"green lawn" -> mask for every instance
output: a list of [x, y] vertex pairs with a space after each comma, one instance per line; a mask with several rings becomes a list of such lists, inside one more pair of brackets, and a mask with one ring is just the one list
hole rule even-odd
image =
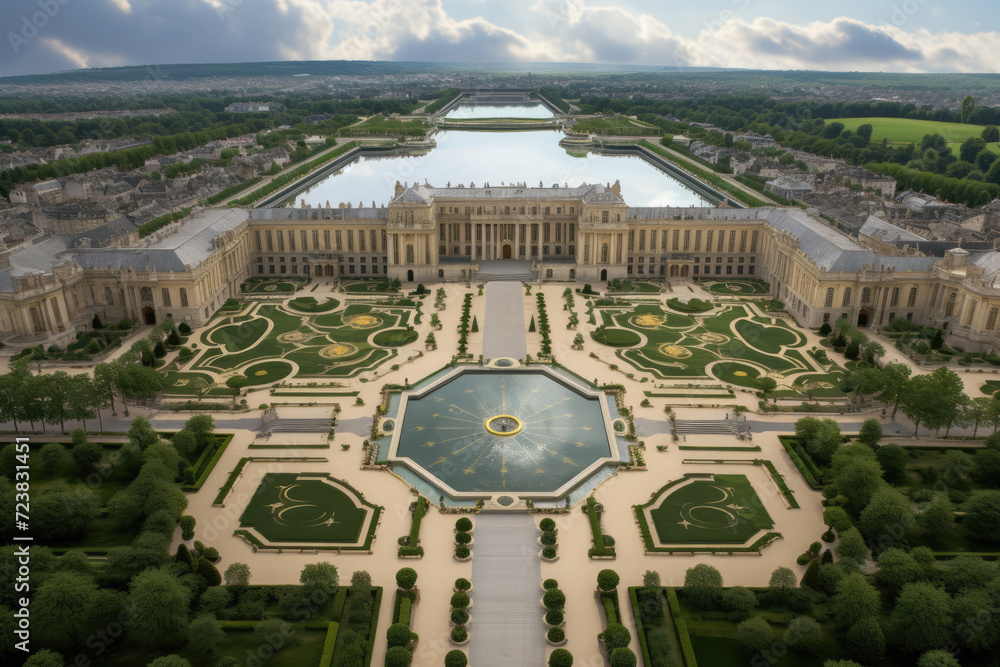
[[615, 116], [611, 118], [598, 117], [581, 119], [572, 126], [571, 132], [583, 134], [591, 133], [615, 135], [617, 134], [630, 136], [637, 135], [659, 136], [662, 132], [658, 127], [650, 125], [641, 121], [633, 120], [624, 116]]
[[[979, 137], [986, 126], [925, 120], [890, 118], [870, 118], [843, 118], [827, 119], [826, 123], [837, 122], [843, 123], [845, 128], [853, 131], [863, 124], [869, 124], [873, 126], [872, 142], [880, 142], [884, 139], [893, 144], [919, 143], [925, 135], [937, 133], [944, 137], [956, 155], [962, 142], [969, 137]], [[1000, 143], [992, 143], [987, 146], [995, 152], [1000, 153]]]
[[702, 283], [710, 293], [716, 294], [737, 295], [749, 296], [752, 295], [768, 295], [769, 287], [766, 282], [759, 280], [727, 280], [723, 282], [719, 281], [706, 281]]
[[343, 283], [343, 287], [346, 292], [351, 293], [382, 292], [393, 292], [391, 283], [387, 281], [365, 280], [351, 283]]
[[1000, 381], [996, 380], [989, 380], [979, 389], [982, 393], [990, 395], [994, 394], [998, 391], [1000, 391]]
[[261, 293], [265, 294], [272, 293], [293, 293], [297, 287], [294, 283], [278, 280], [267, 279], [260, 281], [251, 281], [249, 280], [242, 285], [241, 290], [246, 293]]
[[417, 332], [404, 329], [390, 329], [378, 332], [373, 338], [373, 342], [378, 345], [388, 347], [397, 347], [417, 341], [418, 336]]
[[598, 342], [607, 345], [617, 347], [628, 347], [636, 345], [641, 341], [640, 337], [635, 333], [626, 329], [616, 329], [615, 328], [592, 332], [592, 338]]
[[284, 543], [307, 544], [311, 543], [340, 544], [356, 547], [367, 540], [363, 531], [367, 517], [371, 517], [371, 526], [375, 525], [379, 508], [367, 502], [351, 489], [320, 473], [270, 473], [265, 476], [240, 518], [240, 525], [244, 528], [253, 527], [269, 544], [280, 546]]
[[289, 309], [300, 312], [313, 313], [323, 313], [335, 310], [339, 307], [340, 303], [337, 299], [328, 299], [319, 303], [315, 297], [299, 297], [289, 301], [287, 305]]
[[643, 507], [654, 506], [650, 513], [658, 542], [662, 544], [690, 545], [695, 544], [744, 544], [760, 531], [772, 528], [773, 523], [748, 479], [742, 475], [715, 475], [713, 479], [700, 479], [674, 487], [674, 483], [666, 485]]

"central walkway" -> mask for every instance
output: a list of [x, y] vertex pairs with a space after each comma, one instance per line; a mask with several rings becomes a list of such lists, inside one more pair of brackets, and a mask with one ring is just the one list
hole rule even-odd
[[546, 652], [540, 600], [542, 596], [538, 534], [531, 514], [512, 514], [479, 514], [475, 524], [472, 567], [473, 589], [471, 593], [474, 603], [470, 611], [470, 664], [479, 667], [544, 666]]
[[524, 288], [520, 282], [489, 282], [486, 286], [486, 309], [483, 354], [486, 359], [505, 357], [523, 359], [527, 354], [523, 299]]

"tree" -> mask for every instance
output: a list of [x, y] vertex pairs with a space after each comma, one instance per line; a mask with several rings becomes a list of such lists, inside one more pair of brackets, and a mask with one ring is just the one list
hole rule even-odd
[[980, 137], [987, 143], [995, 143], [1000, 141], [1000, 129], [993, 125], [988, 125], [982, 130]]
[[606, 629], [602, 634], [606, 650], [610, 652], [619, 647], [628, 646], [631, 640], [631, 634], [625, 626], [610, 620]]
[[758, 606], [758, 602], [754, 593], [750, 590], [744, 587], [736, 586], [725, 590], [722, 595], [721, 605], [722, 609], [730, 614], [732, 620], [746, 620]]
[[848, 630], [846, 638], [848, 655], [869, 664], [879, 664], [885, 652], [885, 637], [876, 617], [869, 616], [859, 620]]
[[822, 574], [820, 561], [816, 559], [812, 559], [809, 563], [801, 581], [802, 588], [810, 588], [816, 591], [822, 591], [824, 587], [824, 582]]
[[88, 374], [78, 374], [67, 378], [68, 382], [67, 389], [67, 403], [66, 408], [67, 418], [80, 421], [86, 430], [86, 420], [94, 418], [97, 414], [96, 408], [102, 407], [101, 399], [95, 400], [94, 382]]
[[171, 439], [171, 443], [181, 457], [191, 460], [191, 455], [197, 450], [198, 444], [194, 435], [188, 429], [182, 429], [175, 434]]
[[883, 475], [886, 480], [895, 480], [900, 478], [905, 472], [905, 465], [909, 458], [909, 454], [903, 448], [898, 445], [891, 443], [877, 448], [876, 453], [876, 458], [883, 471]]
[[882, 372], [882, 392], [880, 396], [882, 400], [893, 404], [893, 409], [890, 417], [894, 420], [900, 400], [905, 390], [911, 374], [911, 369], [906, 363], [887, 363]]
[[862, 533], [869, 542], [888, 546], [902, 539], [913, 524], [914, 517], [909, 499], [893, 487], [886, 485], [882, 485], [873, 494], [868, 504], [861, 513], [859, 519], [859, 526]]
[[416, 571], [413, 568], [405, 567], [397, 571], [396, 576], [396, 582], [398, 587], [405, 590], [412, 590], [416, 584], [418, 576]]
[[987, 148], [986, 143], [981, 137], [968, 137], [961, 145], [959, 152], [959, 159], [966, 162], [974, 163], [979, 152]]
[[468, 663], [468, 659], [466, 655], [463, 651], [457, 649], [453, 649], [446, 654], [444, 663], [446, 667], [467, 667]]
[[127, 433], [131, 443], [135, 444], [143, 450], [160, 440], [159, 436], [152, 427], [148, 419], [143, 416], [137, 416], [132, 421], [129, 429]]
[[44, 419], [47, 424], [60, 424], [60, 432], [65, 432], [65, 420], [72, 418], [70, 408], [70, 397], [72, 390], [72, 378], [64, 371], [58, 371], [52, 374], [40, 376], [37, 380], [41, 383], [40, 390], [44, 400]]
[[950, 611], [950, 598], [943, 590], [925, 582], [917, 582], [904, 585], [889, 619], [889, 634], [894, 643], [907, 652], [916, 653], [947, 645], [951, 638], [952, 617]]
[[945, 493], [939, 493], [934, 495], [931, 501], [916, 518], [918, 524], [923, 530], [928, 539], [932, 544], [939, 545], [944, 543], [954, 534], [955, 524], [955, 517], [951, 501]]
[[777, 382], [775, 379], [765, 376], [763, 376], [756, 379], [755, 382], [758, 389], [762, 392], [762, 396], [766, 398], [768, 393], [776, 389], [777, 387]]
[[965, 513], [964, 522], [971, 532], [981, 539], [995, 543], [1000, 542], [1000, 490], [980, 490], [972, 493], [964, 507]]
[[881, 424], [876, 418], [871, 418], [864, 421], [859, 432], [858, 440], [864, 444], [874, 447], [878, 445], [883, 436], [883, 432]]
[[385, 667], [409, 667], [412, 660], [412, 654], [406, 649], [399, 646], [393, 646], [386, 651], [385, 658]]
[[200, 610], [209, 614], [214, 614], [229, 606], [232, 601], [232, 596], [227, 589], [220, 586], [214, 586], [206, 589], [201, 595], [199, 599], [199, 606]]
[[881, 606], [880, 594], [877, 589], [872, 586], [862, 574], [856, 572], [848, 574], [838, 583], [837, 591], [830, 602], [838, 625], [847, 628], [863, 618], [877, 616]]
[[990, 424], [992, 420], [994, 397], [976, 397], [969, 400], [960, 410], [960, 421], [965, 424], [974, 426], [973, 439], [978, 435], [978, 429], [981, 424]]
[[225, 638], [225, 633], [220, 627], [214, 615], [206, 613], [195, 618], [188, 628], [188, 648], [198, 656], [210, 656], [215, 652], [218, 646]]
[[[839, 491], [847, 498], [849, 508], [859, 513], [866, 507], [872, 496], [879, 487], [884, 484], [882, 477], [882, 470], [872, 454], [871, 458], [863, 456], [854, 456], [849, 459], [835, 472], [834, 481]], [[871, 452], [867, 446], [858, 444], [851, 447], [860, 447]]]
[[56, 469], [62, 462], [65, 456], [65, 447], [57, 443], [47, 443], [41, 448], [40, 453], [43, 469], [50, 472]]
[[91, 602], [97, 590], [97, 585], [91, 577], [71, 572], [63, 572], [47, 576], [39, 587], [31, 603], [32, 622], [40, 640], [47, 645], [59, 648], [64, 648], [83, 643], [90, 630], [90, 616]]
[[319, 562], [305, 565], [300, 575], [300, 582], [309, 591], [323, 591], [332, 595], [339, 584], [339, 577], [337, 569], [332, 563], [326, 562]]
[[240, 588], [245, 588], [249, 585], [252, 575], [249, 567], [246, 563], [234, 562], [227, 567], [224, 573], [225, 585]]
[[779, 566], [771, 574], [769, 582], [769, 588], [780, 590], [788, 590], [798, 588], [798, 583], [795, 574], [789, 567]]
[[102, 445], [84, 440], [82, 443], [75, 444], [71, 451], [71, 454], [74, 461], [81, 469], [88, 469], [94, 467], [102, 459], [104, 451]]
[[868, 548], [861, 534], [857, 528], [853, 527], [840, 534], [840, 541], [835, 550], [837, 556], [842, 559], [850, 561], [858, 565], [862, 565], [866, 562], [868, 555]]
[[708, 609], [716, 607], [721, 598], [723, 579], [721, 573], [713, 566], [702, 563], [688, 569], [685, 574], [683, 590], [684, 596], [696, 607], [702, 609]]
[[944, 569], [943, 576], [946, 591], [951, 594], [961, 593], [981, 589], [992, 580], [996, 573], [995, 564], [984, 561], [981, 557], [969, 555], [961, 555], [952, 560], [948, 567]]
[[992, 594], [996, 590], [995, 585], [988, 590], [975, 590], [955, 596], [952, 603], [952, 610], [956, 632], [956, 641], [966, 648], [978, 652], [991, 650], [1000, 638], [1000, 627], [995, 623], [985, 622], [987, 611], [992, 608]]
[[853, 525], [846, 511], [841, 506], [832, 506], [825, 509], [823, 513], [823, 519], [825, 524], [839, 533], [847, 530]]
[[63, 667], [65, 663], [60, 653], [47, 649], [42, 649], [29, 657], [23, 664], [23, 667]]
[[389, 647], [398, 646], [407, 647], [413, 639], [415, 634], [410, 629], [409, 625], [405, 623], [395, 623], [389, 627], [386, 634]]
[[794, 649], [805, 653], [818, 654], [821, 648], [822, 642], [821, 628], [818, 622], [807, 616], [797, 616], [790, 621], [788, 627], [790, 635], [795, 638]]
[[84, 488], [53, 487], [36, 495], [31, 506], [33, 528], [51, 539], [59, 540], [76, 538], [84, 534], [90, 527], [98, 513], [98, 502], [94, 492]]
[[172, 653], [171, 655], [159, 657], [148, 663], [147, 667], [192, 667], [190, 661]]
[[[661, 587], [661, 579], [659, 573], [648, 569], [643, 576], [643, 588], [657, 588]], [[793, 579], [793, 586], [794, 584], [794, 577]]]
[[961, 667], [959, 661], [950, 653], [946, 650], [942, 649], [938, 649], [926, 652], [921, 655], [917, 663], [917, 667]]
[[214, 419], [211, 415], [195, 415], [188, 419], [185, 425], [185, 429], [192, 434], [197, 442], [199, 449], [207, 446], [211, 441], [215, 426]]
[[289, 623], [278, 618], [268, 617], [258, 622], [254, 628], [254, 637], [257, 642], [262, 645], [269, 645], [276, 650], [282, 647], [286, 642], [287, 638], [294, 630]]
[[96, 330], [104, 328], [100, 318], [96, 312], [92, 320], [92, 328]]
[[876, 580], [888, 589], [895, 597], [905, 584], [912, 583], [920, 579], [922, 574], [922, 568], [909, 553], [897, 547], [890, 547], [881, 553], [877, 564], [878, 568], [876, 575]]
[[958, 406], [962, 401], [964, 384], [959, 376], [945, 367], [940, 367], [930, 374], [917, 376], [910, 380], [901, 401], [901, 406], [905, 414], [915, 423], [915, 436], [921, 423], [929, 428], [938, 429], [951, 425], [957, 417]]
[[737, 629], [737, 640], [741, 648], [747, 653], [757, 653], [769, 647], [774, 641], [774, 634], [768, 622], [762, 616], [756, 615], [738, 624]]
[[131, 619], [127, 632], [134, 641], [151, 646], [176, 646], [187, 638], [188, 610], [191, 594], [190, 590], [176, 577], [164, 570], [148, 569], [137, 574], [130, 582], [126, 612]]

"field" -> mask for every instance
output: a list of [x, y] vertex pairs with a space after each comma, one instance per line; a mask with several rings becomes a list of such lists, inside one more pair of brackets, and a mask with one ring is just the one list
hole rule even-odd
[[[872, 142], [881, 142], [884, 138], [891, 144], [919, 143], [926, 134], [936, 133], [944, 137], [956, 155], [962, 142], [969, 137], [979, 137], [985, 126], [947, 122], [892, 118], [870, 118], [843, 118], [827, 119], [827, 123], [836, 122], [844, 123], [846, 129], [854, 131], [859, 126], [867, 123], [873, 126]], [[1000, 143], [992, 143], [987, 146], [995, 152], [1000, 153]]]
[[631, 310], [611, 308], [597, 310], [598, 323], [604, 326], [591, 334], [594, 341], [618, 349], [616, 356], [640, 370], [652, 373], [657, 379], [710, 378], [745, 387], [757, 387], [756, 378], [769, 375], [779, 383], [777, 396], [842, 396], [840, 388], [845, 373], [836, 366], [826, 368], [806, 352], [806, 337], [783, 320], [763, 316], [753, 303], [743, 303], [738, 305], [717, 305], [700, 315], [677, 311], [661, 304], [640, 305]]
[[571, 132], [583, 134], [591, 133], [607, 135], [633, 136], [640, 135], [657, 136], [661, 135], [661, 130], [654, 126], [622, 116], [616, 116], [612, 118], [604, 118], [598, 117], [582, 119], [572, 126]]

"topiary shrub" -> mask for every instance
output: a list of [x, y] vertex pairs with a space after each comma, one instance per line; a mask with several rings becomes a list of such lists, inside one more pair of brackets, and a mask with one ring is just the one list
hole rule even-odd
[[620, 647], [627, 647], [631, 640], [631, 636], [629, 630], [624, 626], [618, 623], [611, 622], [606, 629], [600, 636], [604, 639], [605, 647], [609, 654], [616, 649]]
[[467, 667], [468, 663], [468, 659], [465, 653], [460, 650], [456, 649], [450, 651], [446, 654], [444, 663], [445, 667]]
[[558, 627], [553, 627], [548, 630], [547, 635], [548, 640], [554, 643], [562, 642], [565, 638], [565, 633], [563, 629]]
[[389, 648], [398, 646], [405, 647], [409, 645], [413, 634], [408, 625], [404, 623], [395, 623], [388, 628], [386, 635]]
[[464, 609], [469, 606], [471, 599], [465, 592], [456, 592], [451, 597], [450, 603], [453, 609]]
[[572, 667], [573, 663], [573, 658], [571, 653], [567, 649], [557, 648], [549, 655], [548, 667]]
[[616, 589], [620, 581], [620, 577], [614, 570], [608, 569], [603, 569], [598, 573], [597, 581], [599, 588], [603, 591], [611, 591]]
[[185, 322], [181, 322], [178, 327], [179, 334], [186, 335], [191, 333], [191, 327]]
[[417, 573], [413, 568], [405, 567], [397, 571], [396, 576], [396, 582], [398, 587], [405, 590], [412, 590], [416, 583], [418, 577]]
[[455, 550], [455, 556], [460, 559], [469, 558], [471, 551], [468, 546], [462, 545], [458, 545]]
[[194, 529], [196, 524], [196, 520], [193, 516], [185, 515], [180, 518], [179, 524], [182, 530], [182, 540], [188, 541], [194, 538]]
[[540, 540], [542, 545], [547, 546], [551, 546], [556, 544], [556, 536], [554, 532], [543, 532]]
[[465, 592], [472, 588], [472, 583], [467, 579], [463, 578], [458, 578], [460, 579], [456, 579], [454, 586], [459, 592]]
[[454, 609], [451, 613], [451, 622], [457, 625], [463, 625], [467, 623], [470, 616], [468, 611], [464, 609]]
[[542, 551], [542, 556], [547, 559], [552, 559], [556, 557], [557, 550], [555, 546], [546, 546]]
[[540, 530], [544, 532], [555, 531], [555, 521], [551, 518], [547, 517], [542, 519], [539, 525]]
[[472, 535], [467, 532], [458, 532], [455, 536], [455, 542], [460, 545], [465, 545], [469, 544], [472, 540]]
[[408, 667], [412, 660], [412, 654], [406, 648], [399, 646], [390, 647], [386, 652], [384, 665], [387, 667]]
[[554, 588], [558, 588], [558, 582], [554, 579], [551, 578], [544, 580], [542, 586], [546, 591]]
[[462, 517], [457, 520], [455, 526], [458, 531], [463, 532], [468, 532], [472, 530], [473, 524], [471, 520], [467, 517]]
[[452, 641], [457, 642], [464, 642], [468, 637], [468, 631], [464, 625], [458, 625], [451, 629], [451, 637]]
[[210, 547], [205, 550], [204, 554], [204, 558], [214, 563], [219, 560], [220, 555], [217, 549], [213, 547]]
[[612, 651], [609, 657], [609, 662], [611, 667], [636, 667], [637, 663], [637, 657], [633, 651], [627, 647], [620, 647]]
[[557, 610], [551, 610], [546, 612], [545, 617], [545, 621], [550, 625], [556, 626], [563, 624], [564, 616], [562, 612]]
[[559, 588], [554, 588], [546, 591], [543, 597], [543, 604], [546, 609], [562, 611], [564, 609], [566, 600], [565, 595]]

